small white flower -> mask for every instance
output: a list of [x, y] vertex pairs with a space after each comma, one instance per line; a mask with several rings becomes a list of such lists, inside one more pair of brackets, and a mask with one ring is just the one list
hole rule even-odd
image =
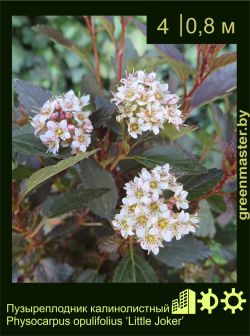
[[67, 93], [66, 93], [61, 103], [62, 109], [65, 111], [80, 111], [81, 107], [80, 109], [79, 99], [75, 95], [72, 89]]
[[57, 137], [63, 140], [66, 140], [70, 138], [71, 136], [68, 130], [67, 124], [67, 120], [63, 120], [59, 122], [49, 121], [47, 122], [47, 126], [48, 130], [49, 131], [45, 132], [51, 134], [51, 136]]
[[144, 132], [149, 131], [157, 135], [164, 126], [164, 122], [169, 122], [176, 126], [177, 129], [183, 124], [182, 113], [177, 106], [179, 99], [177, 95], [169, 93], [167, 84], [163, 84], [156, 80], [156, 73], [146, 73], [143, 71], [138, 71], [132, 74], [127, 74], [126, 77], [121, 80], [116, 92], [112, 93], [114, 97], [113, 100], [117, 106], [118, 112], [117, 121], [120, 122], [124, 119], [128, 126], [128, 133], [134, 138], [136, 138]]
[[45, 103], [37, 114], [32, 119], [31, 124], [35, 130], [34, 132], [48, 148], [48, 150], [54, 154], [58, 153], [60, 147], [71, 147], [71, 153], [75, 154], [86, 151], [91, 141], [90, 133], [93, 131], [93, 126], [89, 118], [90, 112], [83, 109], [89, 104], [90, 97], [89, 95], [78, 97], [74, 94], [73, 90], [71, 90], [64, 95], [53, 98]]
[[79, 100], [79, 104], [80, 108], [84, 108], [86, 106], [90, 104], [90, 95], [84, 95], [86, 96], [82, 96]]
[[78, 126], [82, 126], [85, 123], [86, 117], [85, 113], [82, 111], [75, 111], [73, 112], [74, 118], [77, 122]]
[[44, 116], [48, 118], [49, 118], [54, 111], [55, 106], [55, 102], [50, 100], [46, 102], [41, 109], [40, 113]]
[[137, 136], [142, 134], [142, 131], [139, 126], [138, 121], [136, 118], [132, 117], [130, 118], [130, 122], [128, 126], [128, 131], [131, 136], [132, 137], [136, 139], [137, 137], [139, 137]]
[[176, 206], [179, 211], [180, 208], [184, 209], [187, 209], [189, 207], [188, 202], [186, 199], [188, 192], [183, 190], [183, 186], [181, 185], [176, 188], [176, 190], [174, 196], [173, 196], [176, 201]]
[[141, 239], [140, 244], [143, 249], [148, 251], [148, 254], [152, 251], [153, 254], [156, 255], [159, 253], [159, 247], [163, 247], [162, 242], [158, 234], [158, 230], [154, 228], [150, 229], [151, 230], [146, 231], [144, 237]]
[[[121, 210], [112, 223], [115, 228], [120, 230], [122, 236], [126, 238], [132, 234], [139, 241], [142, 248], [155, 254], [159, 253], [159, 247], [162, 247], [162, 241], [169, 242], [175, 237], [178, 241], [184, 235], [195, 232], [196, 227], [199, 222], [197, 215], [191, 215], [183, 210], [177, 212], [176, 210], [188, 208], [188, 202], [186, 199], [188, 193], [184, 190], [182, 185], [177, 183], [176, 177], [170, 173], [170, 167], [168, 163], [164, 165], [156, 167], [150, 171], [145, 168], [143, 168], [137, 177], [125, 184], [126, 196], [122, 200], [122, 205]], [[167, 200], [164, 199], [164, 190], [170, 190], [174, 192], [174, 196]], [[176, 208], [172, 205], [176, 204]]]
[[39, 132], [43, 132], [41, 131], [46, 130], [45, 123], [45, 122], [47, 118], [46, 116], [42, 115], [36, 115], [32, 120], [31, 124], [35, 129], [35, 135]]
[[87, 134], [83, 133], [83, 130], [79, 128], [75, 128], [75, 133], [73, 137], [74, 141], [73, 139], [71, 146], [74, 152], [78, 150], [81, 152], [87, 151], [86, 150], [89, 145], [91, 141], [91, 138], [89, 134]]
[[143, 212], [144, 208], [143, 206], [140, 210], [140, 212], [136, 215], [135, 220], [134, 220], [136, 224], [135, 223], [136, 233], [139, 238], [140, 238], [144, 236], [147, 230], [150, 226], [150, 215], [144, 211]]
[[52, 134], [47, 134], [47, 132], [44, 134], [40, 135], [40, 138], [43, 143], [48, 147], [48, 152], [50, 152], [54, 154], [54, 155], [57, 154], [57, 153], [59, 149], [59, 139], [56, 137], [50, 135]]
[[129, 236], [131, 236], [134, 234], [133, 231], [133, 223], [132, 221], [125, 218], [119, 214], [114, 217], [116, 218], [112, 221], [114, 227], [120, 230], [121, 234], [125, 239]]

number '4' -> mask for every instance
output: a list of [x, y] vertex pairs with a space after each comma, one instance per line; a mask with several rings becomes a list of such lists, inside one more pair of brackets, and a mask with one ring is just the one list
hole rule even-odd
[[157, 30], [165, 32], [163, 33], [166, 34], [167, 34], [167, 30], [168, 32], [169, 28], [167, 28], [167, 20], [165, 17], [163, 20], [159, 25], [157, 29]]

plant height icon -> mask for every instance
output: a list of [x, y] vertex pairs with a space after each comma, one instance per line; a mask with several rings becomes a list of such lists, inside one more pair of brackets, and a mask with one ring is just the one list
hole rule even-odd
[[179, 298], [172, 300], [172, 314], [196, 314], [196, 293], [193, 291], [189, 289], [187, 289], [179, 293]]

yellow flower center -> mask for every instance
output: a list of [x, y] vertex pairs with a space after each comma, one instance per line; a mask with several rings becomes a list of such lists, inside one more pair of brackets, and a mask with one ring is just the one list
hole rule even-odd
[[155, 212], [159, 210], [159, 207], [157, 203], [155, 202], [156, 203], [152, 203], [151, 202], [150, 207], [153, 212]]
[[158, 188], [158, 184], [157, 181], [152, 181], [150, 182], [150, 186], [153, 190], [154, 189]]
[[80, 120], [84, 120], [84, 115], [82, 113], [78, 113], [77, 116], [78, 119]]
[[156, 236], [154, 236], [149, 234], [147, 235], [146, 236], [146, 240], [149, 244], [153, 244], [157, 242], [157, 240]]
[[121, 222], [121, 226], [124, 228], [127, 228], [128, 226], [127, 221], [126, 220], [122, 220]]
[[79, 143], [83, 143], [84, 141], [84, 136], [83, 135], [79, 135], [81, 136], [77, 136], [79, 137], [77, 138]]
[[64, 132], [63, 133], [62, 127], [61, 129], [60, 127], [56, 129], [55, 132], [57, 136], [61, 136]]
[[167, 219], [164, 218], [160, 218], [158, 221], [158, 226], [160, 229], [164, 229], [168, 227], [168, 223]]
[[51, 107], [49, 105], [46, 109], [42, 109], [41, 113], [46, 115], [50, 115], [52, 111]]
[[128, 208], [130, 212], [134, 212], [136, 208], [136, 206], [138, 205], [134, 204], [128, 207]]
[[131, 124], [131, 129], [135, 131], [139, 129], [138, 124], [134, 123]]
[[138, 198], [141, 198], [143, 195], [143, 191], [142, 190], [138, 190], [135, 192], [135, 196]]
[[137, 220], [138, 224], [143, 226], [147, 223], [147, 219], [146, 216], [142, 215], [138, 217]]
[[50, 147], [55, 147], [56, 143], [54, 140], [50, 140], [49, 139], [48, 144]]
[[162, 97], [162, 93], [158, 92], [158, 94], [157, 92], [155, 96], [156, 98], [157, 99], [162, 99], [163, 95]]
[[134, 93], [133, 90], [128, 90], [126, 94], [126, 97], [131, 98], [132, 97]]

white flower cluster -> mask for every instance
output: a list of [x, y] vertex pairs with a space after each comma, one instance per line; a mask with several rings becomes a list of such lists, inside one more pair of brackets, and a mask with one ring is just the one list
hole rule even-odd
[[118, 91], [112, 95], [115, 97], [112, 99], [118, 107], [118, 112], [117, 121], [119, 122], [124, 119], [128, 125], [128, 133], [134, 138], [146, 131], [151, 131], [156, 135], [164, 127], [164, 123], [167, 122], [172, 123], [178, 129], [181, 124], [183, 124], [182, 113], [179, 109], [177, 104], [180, 98], [177, 95], [169, 93], [167, 84], [163, 84], [156, 80], [156, 73], [146, 73], [143, 71], [138, 71], [132, 74], [127, 74], [126, 78], [121, 79], [121, 85], [117, 87]]
[[71, 147], [71, 153], [76, 154], [80, 152], [85, 152], [91, 141], [90, 133], [92, 132], [93, 128], [92, 124], [88, 116], [90, 115], [90, 111], [85, 111], [84, 109], [89, 103], [90, 98], [89, 95], [78, 97], [74, 94], [73, 90], [71, 90], [64, 95], [56, 97], [46, 102], [32, 120], [31, 124], [35, 129], [35, 134], [39, 136], [42, 142], [48, 147], [48, 151], [54, 154], [58, 153], [60, 146], [65, 147]]
[[[194, 231], [200, 219], [195, 215], [191, 215], [183, 210], [188, 208], [189, 204], [186, 198], [188, 194], [183, 188], [183, 185], [177, 183], [176, 177], [169, 172], [169, 164], [155, 167], [151, 172], [144, 168], [140, 172], [139, 177], [135, 177], [134, 180], [125, 184], [125, 188], [127, 196], [122, 200], [123, 204], [120, 213], [116, 215], [112, 223], [115, 229], [118, 229], [123, 237], [127, 239], [130, 236], [135, 236], [144, 250], [152, 251], [156, 255], [159, 251], [159, 247], [163, 247], [163, 241], [169, 242], [175, 237], [178, 241], [184, 235]], [[174, 195], [167, 200], [164, 199], [164, 191], [170, 190]]]

